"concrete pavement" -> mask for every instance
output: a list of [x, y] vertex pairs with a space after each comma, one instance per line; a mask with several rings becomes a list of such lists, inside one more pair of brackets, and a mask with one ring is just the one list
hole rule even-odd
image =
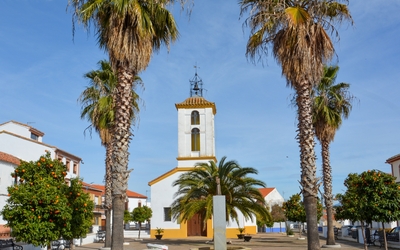
[[[236, 239], [228, 239], [232, 244], [228, 244], [228, 248], [236, 249], [242, 247], [253, 250], [276, 249], [280, 250], [303, 249], [307, 249], [307, 239], [300, 240], [296, 234], [295, 237], [289, 237], [281, 233], [260, 233], [253, 236], [249, 243], [242, 240]], [[148, 249], [147, 244], [159, 244], [168, 246], [168, 250], [181, 250], [200, 249], [204, 247], [213, 247], [213, 243], [206, 243], [212, 239], [201, 237], [190, 237], [185, 239], [164, 239], [160, 240], [150, 239], [144, 239], [140, 241], [130, 238], [125, 239], [124, 250], [141, 250]], [[339, 249], [345, 250], [364, 249], [363, 244], [358, 243], [351, 238], [347, 239], [339, 239], [335, 242], [341, 246]], [[76, 247], [76, 250], [84, 250], [99, 249], [103, 247], [105, 243], [91, 243], [86, 245]], [[326, 243], [326, 239], [321, 237], [320, 238], [320, 242], [321, 246]], [[374, 249], [378, 250], [380, 246], [369, 246], [368, 249]], [[388, 248], [391, 249], [399, 249], [397, 248]]]

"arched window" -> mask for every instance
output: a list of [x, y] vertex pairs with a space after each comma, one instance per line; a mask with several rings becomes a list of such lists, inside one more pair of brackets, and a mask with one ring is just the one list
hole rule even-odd
[[200, 119], [199, 112], [197, 111], [193, 111], [191, 114], [191, 124], [194, 125], [199, 125], [200, 123]]
[[200, 132], [198, 128], [193, 128], [191, 132], [191, 150], [194, 151], [200, 151]]

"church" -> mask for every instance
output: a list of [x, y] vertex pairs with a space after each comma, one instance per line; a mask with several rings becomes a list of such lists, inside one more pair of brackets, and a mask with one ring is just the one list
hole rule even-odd
[[[194, 78], [190, 81], [190, 97], [180, 103], [175, 104], [178, 114], [178, 147], [177, 166], [169, 171], [149, 182], [151, 189], [151, 205], [153, 213], [151, 220], [151, 237], [154, 238], [156, 228], [164, 229], [163, 238], [184, 238], [192, 236], [203, 236], [209, 238], [213, 238], [213, 227], [212, 220], [207, 221], [205, 228], [201, 216], [195, 216], [190, 220], [186, 222], [175, 221], [171, 216], [171, 205], [174, 200], [173, 196], [177, 191], [177, 187], [173, 187], [172, 183], [179, 178], [181, 174], [194, 168], [195, 164], [212, 161], [217, 162], [215, 154], [215, 140], [214, 121], [216, 113], [216, 104], [203, 98], [203, 82], [196, 72]], [[256, 221], [245, 221], [244, 217], [239, 213], [240, 226], [236, 222], [230, 221], [227, 225], [226, 235], [229, 239], [237, 236], [239, 227], [246, 227], [246, 233], [252, 234], [257, 232]]]

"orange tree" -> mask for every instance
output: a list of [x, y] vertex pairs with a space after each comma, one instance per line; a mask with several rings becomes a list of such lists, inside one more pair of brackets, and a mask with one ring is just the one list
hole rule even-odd
[[[284, 202], [282, 207], [287, 220], [295, 222], [305, 223], [306, 221], [306, 213], [303, 201], [301, 201], [301, 197], [300, 194], [295, 194], [290, 197], [288, 201]], [[322, 216], [322, 210], [323, 210], [321, 202], [320, 202], [318, 198], [317, 205], [317, 222]], [[301, 230], [300, 226], [298, 230]]]
[[1, 213], [3, 218], [7, 222], [6, 226], [12, 228], [12, 235], [17, 240], [32, 244], [36, 246], [43, 245], [50, 247], [51, 241], [56, 240], [60, 238], [69, 239], [85, 236], [91, 224], [92, 218], [93, 202], [90, 200], [89, 195], [82, 192], [82, 183], [77, 179], [72, 179], [70, 187], [65, 181], [67, 170], [65, 165], [59, 161], [51, 159], [50, 154], [48, 152], [36, 161], [26, 162], [22, 160], [20, 164], [11, 175], [15, 178], [16, 183], [8, 188], [9, 198]]
[[[384, 222], [388, 222], [400, 220], [400, 186], [395, 182], [396, 178], [389, 174], [376, 170], [369, 170], [359, 174], [349, 174], [344, 183], [347, 188], [347, 190], [344, 195], [339, 195], [341, 204], [337, 209], [337, 218], [348, 219], [355, 221], [357, 220], [361, 222], [363, 236], [365, 240], [363, 225], [364, 227], [364, 222], [369, 223], [373, 221], [382, 222], [382, 227], [384, 231]], [[387, 250], [386, 237], [384, 233], [385, 241], [385, 247]]]
[[138, 238], [140, 238], [141, 227], [142, 223], [147, 222], [145, 221], [150, 221], [150, 219], [152, 216], [152, 210], [151, 208], [146, 206], [141, 206], [143, 207], [138, 207], [134, 208], [131, 214], [132, 221], [138, 222], [139, 226], [139, 233]]

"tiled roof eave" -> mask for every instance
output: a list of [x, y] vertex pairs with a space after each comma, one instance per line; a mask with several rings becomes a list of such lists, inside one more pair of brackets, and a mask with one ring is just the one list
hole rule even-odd
[[398, 154], [396, 155], [391, 157], [386, 160], [386, 163], [390, 164], [391, 163], [397, 160], [400, 160], [400, 154]]

